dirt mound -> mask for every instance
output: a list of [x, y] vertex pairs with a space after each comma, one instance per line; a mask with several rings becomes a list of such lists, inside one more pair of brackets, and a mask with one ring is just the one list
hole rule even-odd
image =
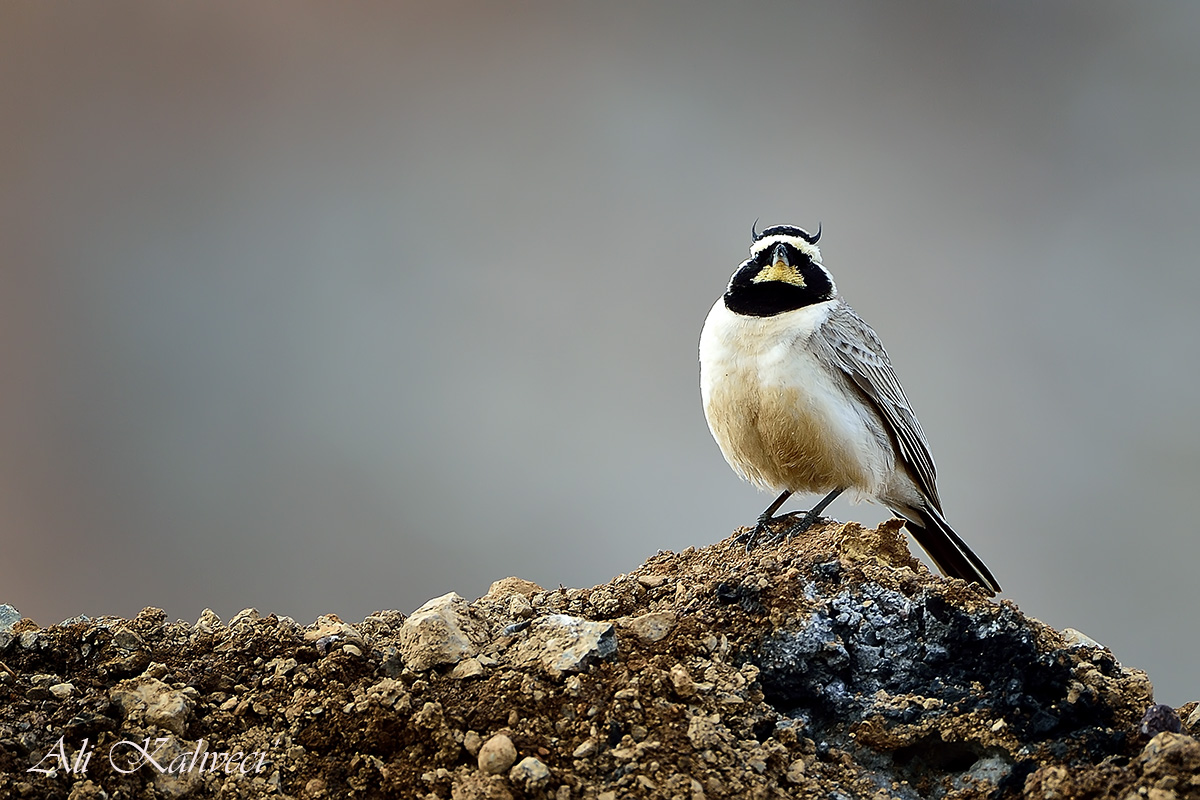
[[148, 608], [134, 619], [81, 618], [44, 629], [24, 619], [0, 631], [0, 797], [72, 798], [160, 797], [566, 798], [971, 797], [1200, 797], [1200, 712], [1154, 705], [1147, 676], [1119, 665], [1109, 651], [1077, 632], [1058, 632], [962, 582], [935, 577], [910, 556], [897, 522], [868, 531], [853, 523], [817, 528], [792, 543], [746, 552], [728, 543], [656, 555], [636, 570], [595, 588], [548, 590], [515, 578], [500, 581], [473, 603], [452, 593], [432, 600], [412, 615], [381, 611], [352, 626], [330, 615], [309, 626], [247, 610], [225, 624], [209, 611], [193, 626]]

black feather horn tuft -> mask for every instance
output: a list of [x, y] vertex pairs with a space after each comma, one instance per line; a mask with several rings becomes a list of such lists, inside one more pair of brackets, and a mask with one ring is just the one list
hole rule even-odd
[[797, 237], [802, 239], [810, 244], [817, 244], [821, 235], [821, 227], [819, 222], [816, 234], [810, 234], [806, 231], [798, 226], [786, 225], [777, 225], [768, 227], [760, 232], [756, 232], [757, 219], [755, 225], [751, 227], [755, 242], [759, 241], [767, 237], [775, 235], [781, 235]]

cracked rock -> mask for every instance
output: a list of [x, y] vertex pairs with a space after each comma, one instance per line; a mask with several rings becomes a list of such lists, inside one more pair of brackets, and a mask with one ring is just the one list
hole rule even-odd
[[22, 617], [19, 611], [10, 605], [4, 604], [0, 604], [0, 632], [8, 633], [16, 623], [20, 621]]
[[513, 783], [531, 787], [539, 786], [550, 779], [550, 771], [547, 766], [535, 757], [530, 756], [523, 759], [510, 770], [509, 777]]
[[554, 614], [537, 620], [530, 626], [528, 637], [518, 647], [513, 659], [518, 663], [536, 662], [552, 677], [557, 678], [586, 669], [589, 664], [613, 656], [617, 650], [617, 638], [613, 625], [606, 622], [595, 622], [563, 614]]
[[157, 726], [180, 736], [184, 734], [188, 718], [194, 705], [193, 699], [182, 690], [175, 690], [158, 679], [146, 677], [140, 677], [119, 682], [110, 692], [111, 699], [122, 711], [126, 717], [142, 717], [146, 723]]
[[473, 616], [466, 600], [454, 591], [429, 600], [405, 620], [399, 635], [399, 648], [406, 664], [415, 671], [424, 671], [439, 665], [457, 663], [465, 658], [475, 656], [489, 639], [486, 626]]

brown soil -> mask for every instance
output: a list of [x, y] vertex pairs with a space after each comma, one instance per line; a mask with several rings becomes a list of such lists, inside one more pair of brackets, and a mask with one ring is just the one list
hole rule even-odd
[[[1153, 690], [1144, 673], [1119, 666], [1110, 652], [1075, 634], [1058, 632], [960, 581], [937, 578], [911, 557], [895, 522], [868, 531], [853, 523], [816, 529], [788, 544], [745, 551], [728, 543], [659, 554], [632, 572], [590, 589], [541, 589], [524, 581], [501, 580], [485, 598], [458, 606], [465, 650], [454, 652], [418, 635], [400, 612], [380, 612], [351, 627], [331, 615], [306, 628], [285, 617], [244, 612], [225, 625], [209, 612], [193, 626], [149, 607], [134, 619], [83, 619], [44, 629], [25, 619], [0, 636], [0, 798], [286, 797], [301, 798], [686, 798], [883, 797], [1200, 798], [1200, 752], [1195, 705], [1160, 710], [1142, 728]], [[600, 622], [598, 644], [564, 660], [554, 658], [572, 642], [554, 625]], [[147, 740], [155, 761], [132, 768], [130, 743]]]

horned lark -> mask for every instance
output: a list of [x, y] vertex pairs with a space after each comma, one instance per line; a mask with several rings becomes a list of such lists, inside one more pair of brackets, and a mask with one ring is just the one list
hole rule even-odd
[[[990, 571], [944, 520], [935, 481], [935, 467], [926, 441], [879, 338], [840, 296], [816, 246], [820, 236], [792, 226], [773, 226], [754, 234], [749, 257], [734, 273], [724, 295], [714, 305], [705, 322], [699, 344], [702, 401], [708, 425], [726, 460], [743, 479], [780, 494], [744, 536], [748, 550], [776, 519], [793, 522], [771, 539], [789, 538], [808, 529], [828, 505], [845, 490], [881, 503], [903, 517], [913, 536], [944, 574], [980, 584], [994, 594], [1000, 587]], [[822, 500], [808, 512], [773, 516], [793, 492], [826, 494]]]

